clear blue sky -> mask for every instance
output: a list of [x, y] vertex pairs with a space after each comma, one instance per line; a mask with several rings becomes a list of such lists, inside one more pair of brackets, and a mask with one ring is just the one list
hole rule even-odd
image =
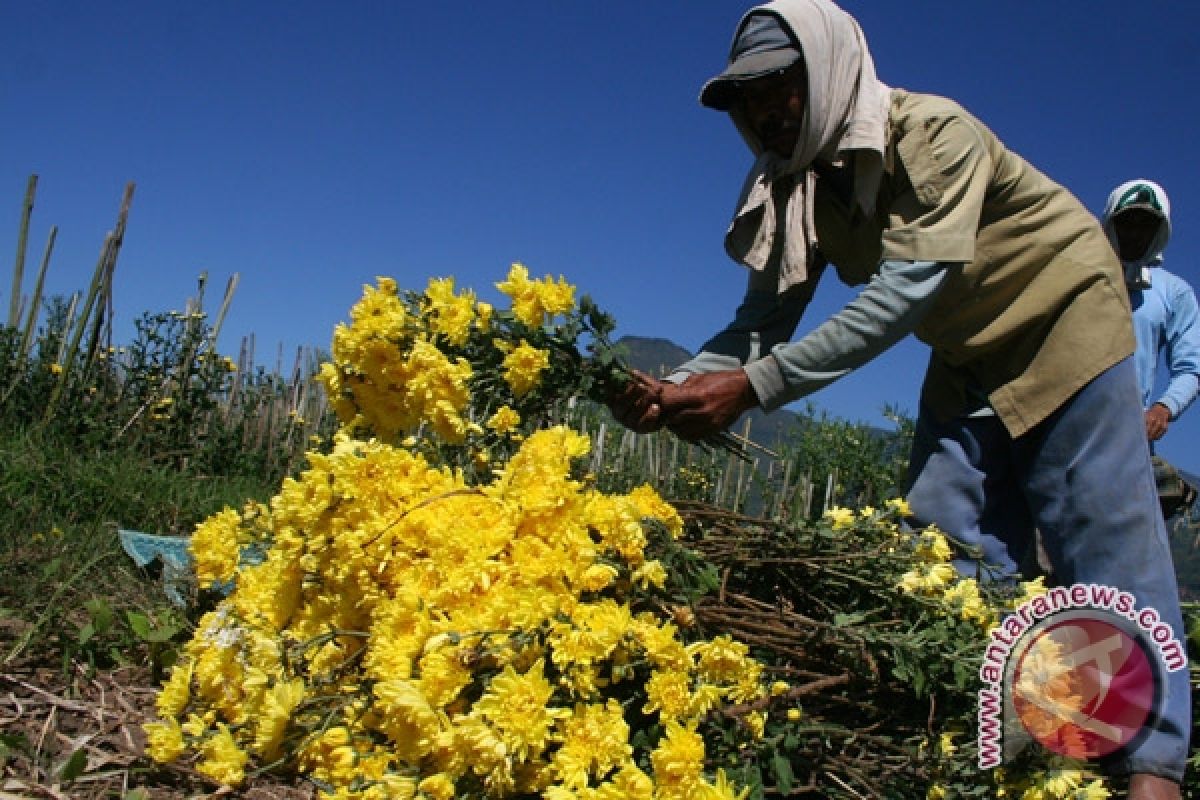
[[[698, 106], [698, 87], [722, 65], [733, 27], [748, 4], [720, 0], [482, 3], [252, 1], [110, 3], [43, 1], [0, 5], [0, 202], [0, 258], [11, 258], [27, 177], [41, 176], [29, 260], [37, 263], [51, 224], [61, 229], [49, 276], [52, 293], [85, 288], [126, 182], [138, 185], [114, 287], [119, 339], [139, 313], [180, 308], [202, 270], [211, 275], [210, 309], [231, 273], [242, 277], [221, 345], [233, 355], [243, 335], [255, 334], [260, 363], [274, 364], [277, 347], [327, 346], [333, 327], [377, 274], [418, 289], [432, 276], [452, 276], [488, 296], [514, 260], [538, 274], [563, 274], [617, 317], [620, 333], [667, 337], [693, 351], [732, 314], [745, 276], [722, 252], [721, 241], [749, 156], [726, 117]], [[1172, 198], [1175, 230], [1166, 266], [1200, 285], [1200, 160], [1197, 156], [1200, 5], [1188, 2], [967, 3], [929, 0], [906, 2], [846, 2], [866, 32], [882, 80], [894, 86], [951, 96], [979, 116], [1010, 146], [1098, 211], [1112, 186], [1131, 177], [1161, 181]], [[914, 414], [926, 349], [912, 339], [812, 399], [832, 415], [879, 424], [887, 402]], [[1169, 432], [1163, 454], [1200, 473], [1200, 407]], [[801, 330], [814, 326], [854, 295], [829, 275]], [[8, 269], [0, 270], [0, 307], [8, 307]]]

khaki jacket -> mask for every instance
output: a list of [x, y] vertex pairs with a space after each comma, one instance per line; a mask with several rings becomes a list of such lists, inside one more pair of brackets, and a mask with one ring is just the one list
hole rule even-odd
[[1133, 352], [1134, 339], [1120, 265], [1098, 222], [1074, 196], [1005, 148], [989, 130], [956, 103], [940, 97], [893, 90], [884, 172], [873, 217], [848, 209], [832, 190], [817, 185], [815, 224], [819, 249], [848, 285], [866, 283], [886, 259], [959, 263], [914, 333], [933, 348], [921, 399], [938, 416], [947, 418], [971, 409], [971, 393], [983, 393], [1014, 438], [1038, 424], [1093, 378]]

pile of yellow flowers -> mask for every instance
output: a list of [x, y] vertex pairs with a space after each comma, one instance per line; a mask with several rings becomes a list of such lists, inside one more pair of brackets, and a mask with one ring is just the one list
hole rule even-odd
[[[233, 591], [203, 618], [156, 700], [159, 720], [146, 726], [149, 754], [164, 762], [191, 754], [197, 770], [225, 784], [239, 785], [252, 770], [267, 768], [303, 774], [332, 798], [396, 799], [539, 795], [553, 800], [715, 800], [745, 796], [708, 759], [705, 732], [719, 717], [727, 734], [750, 740], [763, 730], [764, 668], [731, 636], [689, 639], [662, 614], [668, 571], [646, 553], [652, 539], [679, 536], [681, 517], [648, 486], [611, 496], [593, 489], [577, 466], [589, 439], [561, 425], [530, 431], [513, 405], [537, 388], [546, 368], [534, 344], [563, 333], [542, 330], [551, 316], [573, 311], [573, 288], [561, 280], [532, 281], [518, 264], [499, 288], [512, 298], [512, 309], [498, 313], [444, 279], [405, 299], [391, 280], [381, 279], [351, 311], [351, 325], [338, 327], [323, 377], [346, 425], [328, 454], [309, 453], [309, 469], [285, 483], [270, 503], [225, 510], [199, 525], [191, 543], [200, 585], [233, 583]], [[469, 472], [438, 459], [442, 444], [478, 448], [511, 445], [511, 456], [487, 458], [488, 469]], [[253, 564], [241, 557], [250, 547], [263, 556]]]

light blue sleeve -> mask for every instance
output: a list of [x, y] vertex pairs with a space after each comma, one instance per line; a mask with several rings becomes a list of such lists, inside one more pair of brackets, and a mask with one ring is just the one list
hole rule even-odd
[[816, 288], [820, 272], [783, 296], [752, 275], [750, 286], [733, 322], [703, 346], [700, 353], [666, 378], [680, 383], [690, 375], [744, 367], [761, 405], [768, 412], [814, 392], [863, 365], [913, 331], [933, 303], [950, 270], [961, 266], [953, 263], [886, 260], [864, 290], [843, 309], [796, 342], [789, 342]]
[[762, 359], [776, 345], [790, 339], [811, 300], [825, 267], [823, 261], [803, 283], [781, 294], [776, 289], [777, 278], [773, 272], [750, 273], [747, 290], [732, 322], [703, 345], [696, 356], [676, 369], [666, 379], [678, 383], [690, 375], [735, 369]]
[[795, 342], [774, 344], [770, 357], [749, 364], [746, 369], [762, 407], [771, 410], [815, 392], [866, 363], [913, 331], [932, 305], [950, 270], [959, 268], [958, 264], [939, 262], [890, 260], [882, 263], [879, 271], [856, 298], [814, 330]]
[[1188, 284], [1177, 278], [1171, 282], [1167, 324], [1164, 333], [1164, 348], [1169, 377], [1169, 382], [1163, 394], [1157, 401], [1167, 407], [1173, 420], [1185, 411], [1195, 399], [1200, 388], [1200, 325], [1195, 294]]

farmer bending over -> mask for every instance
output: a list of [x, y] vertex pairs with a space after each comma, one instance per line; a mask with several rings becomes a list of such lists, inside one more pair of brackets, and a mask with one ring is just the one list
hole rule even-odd
[[[665, 382], [640, 374], [612, 404], [617, 419], [640, 433], [666, 426], [683, 438], [698, 439], [723, 430], [752, 406], [773, 410], [826, 386], [912, 333], [931, 347], [911, 460], [907, 497], [918, 526], [933, 524], [982, 554], [981, 560], [958, 562], [962, 571], [982, 576], [1013, 574], [1039, 527], [1056, 575], [1064, 584], [1099, 583], [1133, 592], [1140, 608], [1153, 607], [1185, 642], [1172, 562], [1154, 485], [1133, 361], [1134, 339], [1122, 270], [1098, 222], [1072, 195], [1011, 152], [980, 122], [951, 100], [887, 87], [878, 80], [860, 27], [828, 0], [778, 0], [749, 10], [737, 28], [727, 67], [702, 88], [701, 103], [729, 115], [755, 157], [724, 241], [728, 255], [748, 268], [748, 288], [732, 322]], [[1112, 768], [1131, 774], [1131, 798], [1179, 798], [1190, 729], [1189, 677], [1185, 669], [1168, 674], [1165, 711], [1139, 745]], [[858, 298], [796, 342], [790, 339], [828, 263], [846, 284], [865, 285]]]

